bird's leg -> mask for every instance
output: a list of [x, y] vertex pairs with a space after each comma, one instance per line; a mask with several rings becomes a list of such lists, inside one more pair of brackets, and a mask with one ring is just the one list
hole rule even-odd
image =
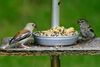
[[96, 39], [94, 38], [92, 38], [88, 40], [88, 43], [90, 43], [94, 40]]
[[25, 49], [30, 48], [29, 46], [25, 46], [24, 43], [21, 43], [21, 47]]
[[88, 42], [88, 43], [92, 42], [95, 38], [90, 38], [82, 37], [81, 41], [84, 42]]

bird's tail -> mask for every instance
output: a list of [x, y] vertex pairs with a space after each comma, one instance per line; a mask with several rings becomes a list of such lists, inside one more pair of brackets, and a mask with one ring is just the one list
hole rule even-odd
[[6, 45], [2, 45], [0, 48], [3, 49], [10, 48], [8, 47], [10, 46], [8, 42]]

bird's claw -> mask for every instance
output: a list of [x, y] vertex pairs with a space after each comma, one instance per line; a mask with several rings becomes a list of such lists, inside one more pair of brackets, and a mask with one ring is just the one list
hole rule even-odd
[[29, 46], [21, 45], [21, 47], [25, 49], [29, 49], [30, 47]]

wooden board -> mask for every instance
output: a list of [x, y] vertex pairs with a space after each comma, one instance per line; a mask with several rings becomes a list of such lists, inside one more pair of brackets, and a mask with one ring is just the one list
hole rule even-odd
[[14, 48], [4, 49], [0, 49], [0, 55], [74, 55], [72, 54], [76, 55], [81, 54], [79, 55], [88, 54], [92, 55], [99, 54], [100, 54], [100, 38], [97, 38], [92, 41], [90, 42], [81, 43], [70, 46], [56, 47], [41, 46], [32, 46], [32, 47], [28, 49], [20, 48]]

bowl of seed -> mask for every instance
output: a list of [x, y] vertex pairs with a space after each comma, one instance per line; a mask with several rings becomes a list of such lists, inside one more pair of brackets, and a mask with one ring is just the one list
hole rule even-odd
[[34, 39], [37, 44], [48, 46], [59, 46], [62, 45], [60, 46], [65, 45], [70, 45], [75, 44], [78, 39], [79, 34], [78, 31], [77, 31], [72, 27], [66, 28], [62, 26], [63, 27], [55, 27], [51, 28], [48, 30], [42, 31], [38, 31], [34, 33], [33, 34]]

